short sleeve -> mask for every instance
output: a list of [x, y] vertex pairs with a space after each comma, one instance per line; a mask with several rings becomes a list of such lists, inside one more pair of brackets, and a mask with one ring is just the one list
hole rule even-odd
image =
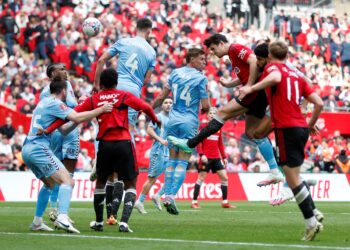
[[120, 53], [120, 46], [122, 46], [121, 41], [119, 40], [116, 42], [107, 50], [110, 56], [113, 56], [111, 57], [115, 56]]
[[303, 79], [301, 79], [302, 87], [303, 87], [302, 89], [303, 91], [302, 96], [304, 96], [306, 98], [312, 94], [313, 92], [314, 94], [314, 91], [307, 82]]
[[241, 60], [245, 62], [247, 62], [249, 57], [252, 52], [248, 47], [238, 44], [232, 44], [230, 47], [229, 51], [230, 57]]
[[70, 108], [65, 104], [61, 101], [54, 101], [50, 108], [50, 113], [54, 115], [54, 116], [59, 118], [63, 120], [65, 120], [68, 115], [72, 112], [73, 112], [73, 109]]

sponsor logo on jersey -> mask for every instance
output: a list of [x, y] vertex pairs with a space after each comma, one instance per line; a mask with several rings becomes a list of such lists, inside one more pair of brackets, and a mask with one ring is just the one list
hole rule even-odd
[[233, 69], [236, 75], [237, 75], [241, 72], [240, 71], [239, 67], [234, 67]]
[[247, 50], [245, 49], [243, 49], [239, 52], [238, 57], [239, 58], [243, 60], [245, 56], [245, 55], [247, 52]]

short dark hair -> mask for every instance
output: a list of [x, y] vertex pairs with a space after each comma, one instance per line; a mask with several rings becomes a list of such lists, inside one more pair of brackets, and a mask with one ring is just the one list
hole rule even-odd
[[269, 45], [266, 43], [262, 43], [264, 44], [257, 45], [255, 49], [254, 50], [254, 54], [257, 56], [264, 58], [268, 58], [269, 50]]
[[169, 96], [168, 96], [164, 98], [163, 102], [163, 104], [165, 100], [172, 100], [173, 102], [173, 98]]
[[269, 46], [269, 52], [273, 58], [275, 58], [279, 60], [283, 60], [287, 57], [288, 51], [288, 47], [285, 42], [277, 41], [272, 43]]
[[192, 57], [193, 58], [194, 58], [200, 55], [205, 54], [204, 50], [197, 48], [190, 48], [186, 54], [185, 58], [187, 63], [190, 63]]
[[142, 18], [138, 20], [137, 23], [137, 30], [143, 31], [147, 29], [151, 29], [152, 27], [152, 21], [150, 19], [146, 18]]
[[100, 78], [100, 85], [106, 88], [107, 89], [114, 88], [118, 83], [118, 74], [116, 70], [112, 68], [108, 68], [103, 71], [102, 72]]
[[225, 36], [221, 34], [217, 33], [213, 35], [208, 38], [204, 41], [204, 45], [207, 47], [210, 47], [211, 43], [212, 44], [218, 45], [221, 42], [228, 43], [228, 41], [226, 37], [227, 36]]
[[65, 67], [64, 64], [60, 63], [52, 63], [48, 65], [46, 71], [46, 73], [47, 77], [51, 78], [52, 76], [52, 72], [58, 68], [63, 68]]
[[55, 77], [53, 81], [50, 84], [50, 93], [53, 94], [59, 94], [63, 91], [62, 90], [67, 88], [67, 82], [63, 80], [59, 77]]

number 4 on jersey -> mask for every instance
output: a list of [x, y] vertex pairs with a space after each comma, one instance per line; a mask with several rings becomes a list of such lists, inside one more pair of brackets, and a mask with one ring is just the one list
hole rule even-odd
[[134, 73], [138, 68], [137, 54], [135, 53], [133, 53], [128, 59], [125, 64], [126, 66], [130, 68], [131, 73], [134, 74]]

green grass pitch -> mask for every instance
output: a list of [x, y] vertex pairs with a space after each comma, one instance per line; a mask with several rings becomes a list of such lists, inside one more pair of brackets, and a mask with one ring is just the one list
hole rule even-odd
[[[134, 210], [129, 224], [134, 233], [119, 233], [117, 226], [104, 225], [104, 232], [95, 232], [89, 229], [89, 222], [94, 219], [94, 213], [92, 203], [75, 202], [71, 204], [70, 216], [76, 223], [76, 227], [81, 231], [81, 235], [73, 234], [68, 234], [62, 231], [46, 232], [30, 232], [28, 228], [33, 218], [35, 204], [31, 202], [23, 203], [8, 202], [0, 204], [0, 250], [32, 250], [47, 249], [51, 250], [74, 249], [82, 250], [87, 249], [97, 250], [122, 249], [174, 249], [178, 250], [187, 249], [276, 249], [309, 249], [350, 250], [350, 203], [331, 203], [325, 202], [317, 203], [317, 207], [325, 214], [324, 231], [318, 235], [314, 242], [302, 242], [301, 239], [304, 227], [302, 216], [295, 202], [291, 201], [279, 207], [270, 207], [267, 202], [238, 202], [233, 204], [237, 205], [238, 209], [222, 209], [219, 202], [200, 202], [202, 209], [194, 210], [189, 208], [190, 202], [177, 202], [181, 214], [177, 216], [170, 215], [164, 210], [160, 212], [156, 210], [152, 203], [147, 201], [145, 207], [149, 214], [143, 215]], [[45, 218], [49, 226], [53, 226], [46, 213]]]

